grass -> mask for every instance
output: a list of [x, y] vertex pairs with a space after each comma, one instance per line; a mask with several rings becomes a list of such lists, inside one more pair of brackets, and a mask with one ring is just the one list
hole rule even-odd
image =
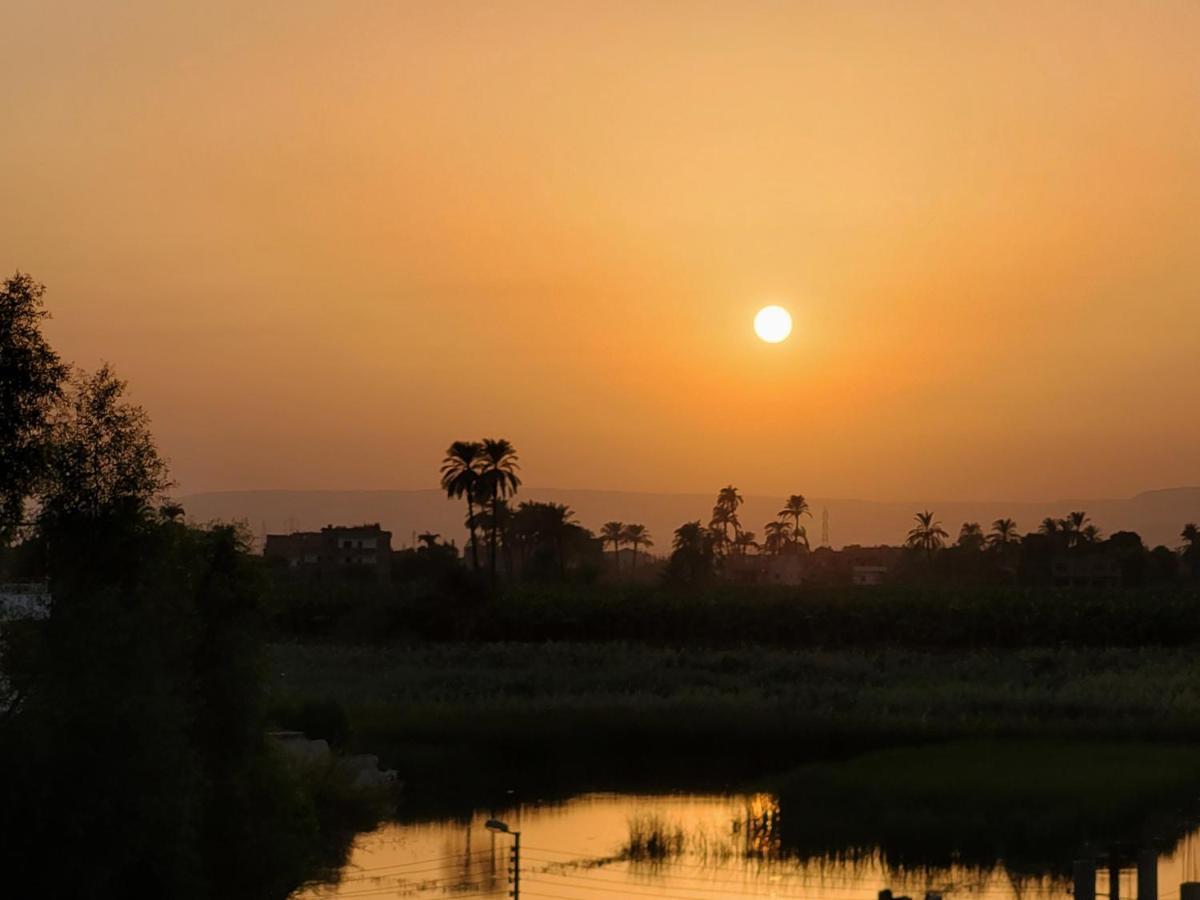
[[332, 698], [346, 709], [357, 747], [381, 754], [419, 793], [426, 784], [445, 800], [456, 792], [476, 798], [487, 784], [498, 789], [538, 781], [538, 789], [627, 786], [653, 787], [669, 774], [674, 787], [718, 787], [754, 774], [883, 748], [970, 738], [1011, 738], [1200, 740], [1200, 685], [1193, 651], [1187, 648], [978, 650], [954, 653], [888, 649], [790, 651], [777, 648], [686, 649], [640, 644], [428, 643], [390, 646], [275, 645], [271, 651], [273, 702], [282, 710], [308, 699]]

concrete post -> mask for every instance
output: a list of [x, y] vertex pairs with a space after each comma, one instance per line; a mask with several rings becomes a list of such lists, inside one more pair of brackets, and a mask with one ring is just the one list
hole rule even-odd
[[[1074, 874], [1074, 900], [1095, 900], [1095, 890], [1096, 868], [1095, 861], [1091, 859], [1074, 860], [1073, 870]], [[1200, 900], [1199, 896], [1193, 900]]]
[[1157, 900], [1158, 891], [1157, 880], [1157, 866], [1158, 860], [1156, 851], [1149, 849], [1144, 849], [1138, 853], [1137, 868], [1137, 900]]

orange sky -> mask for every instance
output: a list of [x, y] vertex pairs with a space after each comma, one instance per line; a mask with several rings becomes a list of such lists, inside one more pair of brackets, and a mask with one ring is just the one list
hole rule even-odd
[[[303, 2], [107, 3], [10, 0], [5, 6], [0, 157], [0, 270], [25, 269], [48, 284], [52, 340], [80, 365], [112, 361], [149, 412], [182, 489], [430, 487], [444, 446], [453, 438], [500, 435], [516, 442], [530, 484], [623, 489], [712, 490], [732, 481], [746, 492], [903, 499], [1103, 496], [1200, 481], [1200, 3], [1184, 2], [564, 2]], [[753, 338], [752, 313], [768, 301], [791, 308], [797, 331], [777, 347]]]

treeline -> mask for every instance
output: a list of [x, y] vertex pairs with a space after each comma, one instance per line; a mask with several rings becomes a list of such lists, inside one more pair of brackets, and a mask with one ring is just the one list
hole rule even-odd
[[268, 738], [260, 654], [266, 612], [263, 574], [243, 532], [232, 526], [190, 527], [164, 495], [169, 483], [166, 464], [155, 447], [144, 411], [124, 399], [125, 384], [106, 366], [90, 375], [68, 367], [42, 336], [42, 286], [19, 273], [0, 285], [0, 581], [44, 585], [50, 604], [47, 617], [16, 612], [0, 624], [0, 855], [7, 892], [14, 896], [97, 898], [130, 896], [284, 898], [303, 882], [338, 866], [355, 830], [374, 821], [367, 805], [339, 792], [329, 772], [291, 766]]

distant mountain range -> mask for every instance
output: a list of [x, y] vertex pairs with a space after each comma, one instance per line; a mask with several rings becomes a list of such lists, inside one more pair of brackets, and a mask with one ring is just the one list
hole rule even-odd
[[[967, 501], [928, 501], [884, 502], [810, 497], [814, 517], [806, 523], [813, 547], [821, 542], [823, 511], [828, 510], [830, 544], [835, 547], [851, 544], [899, 544], [910, 529], [915, 511], [931, 508], [953, 538], [964, 521], [978, 521], [986, 528], [998, 517], [1012, 517], [1022, 531], [1034, 530], [1045, 516], [1061, 517], [1074, 510], [1085, 510], [1105, 535], [1120, 530], [1137, 531], [1149, 545], [1178, 546], [1183, 524], [1200, 520], [1200, 486], [1150, 491], [1122, 499], [1067, 499], [1044, 502]], [[442, 491], [432, 490], [331, 491], [245, 491], [199, 493], [181, 498], [190, 520], [200, 522], [218, 520], [247, 522], [255, 534], [317, 529], [324, 525], [378, 522], [393, 532], [393, 547], [411, 546], [416, 532], [431, 531], [463, 545], [465, 504], [447, 500]], [[708, 521], [716, 494], [678, 494], [542, 488], [523, 488], [518, 499], [556, 502], [570, 505], [580, 523], [596, 532], [606, 520], [645, 523], [655, 540], [654, 553], [668, 550], [674, 529], [687, 520]], [[763, 524], [775, 518], [785, 498], [749, 495], [739, 513], [742, 523], [761, 539]]]

